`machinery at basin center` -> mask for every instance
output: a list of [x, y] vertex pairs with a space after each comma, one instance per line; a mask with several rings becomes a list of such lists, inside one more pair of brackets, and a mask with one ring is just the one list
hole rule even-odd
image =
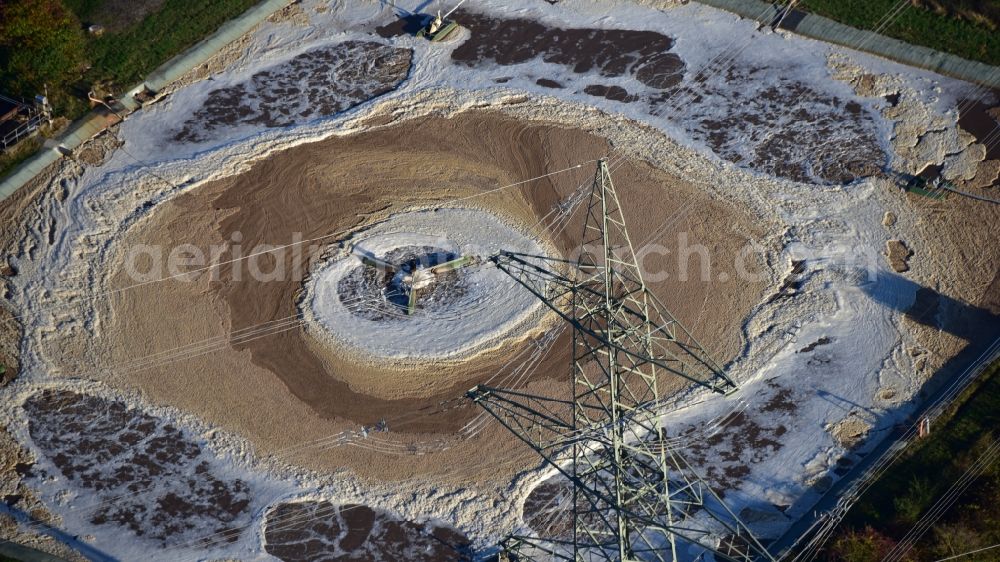
[[387, 300], [396, 295], [405, 296], [407, 303], [405, 310], [408, 316], [415, 313], [420, 295], [434, 284], [443, 274], [483, 263], [479, 256], [471, 255], [463, 256], [430, 266], [425, 259], [415, 258], [399, 264], [391, 263], [355, 246], [352, 251], [365, 265], [373, 268], [382, 275], [385, 286], [382, 297]]
[[730, 394], [738, 388], [706, 351], [645, 286], [607, 164], [599, 162], [590, 197], [579, 259], [573, 261], [506, 251], [490, 258], [494, 265], [532, 293], [572, 326], [574, 347], [571, 368], [572, 397], [536, 395], [524, 390], [476, 386], [467, 395], [540, 455], [565, 478], [572, 493], [566, 511], [573, 521], [556, 536], [541, 536], [530, 528], [511, 536], [502, 543], [503, 559], [514, 561], [545, 560], [634, 562], [639, 561], [727, 560], [744, 562], [774, 559], [713, 488], [702, 479], [666, 435], [661, 419], [664, 403], [660, 388], [665, 379], [676, 376], [717, 394]]
[[417, 37], [425, 37], [434, 42], [442, 41], [447, 38], [461, 26], [455, 21], [447, 18], [466, 0], [460, 0], [453, 8], [443, 15], [438, 11], [435, 17], [424, 27], [417, 32]]

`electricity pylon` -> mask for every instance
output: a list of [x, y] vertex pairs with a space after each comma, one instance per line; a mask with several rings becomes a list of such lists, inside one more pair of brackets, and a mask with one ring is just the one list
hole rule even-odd
[[490, 258], [493, 263], [530, 291], [573, 327], [572, 398], [543, 396], [479, 385], [467, 394], [568, 479], [572, 489], [572, 527], [560, 536], [513, 535], [504, 542], [504, 551], [510, 560], [635, 561], [676, 561], [711, 555], [717, 560], [774, 560], [743, 524], [668, 442], [658, 416], [663, 402], [659, 388], [669, 377], [677, 377], [724, 395], [737, 389], [704, 349], [645, 287], [607, 164], [602, 160], [598, 165], [589, 202], [579, 259], [569, 260], [505, 251]]

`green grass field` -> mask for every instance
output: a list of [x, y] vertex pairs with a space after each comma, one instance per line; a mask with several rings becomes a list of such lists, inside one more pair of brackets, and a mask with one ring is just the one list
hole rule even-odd
[[[885, 35], [916, 45], [921, 45], [969, 59], [1000, 66], [1000, 30], [991, 29], [987, 22], [977, 23], [954, 16], [938, 14], [930, 10], [914, 6], [907, 0], [906, 6], [881, 33]], [[801, 0], [796, 7], [860, 29], [873, 30], [877, 28], [885, 16], [900, 4], [899, 0]], [[993, 0], [989, 4], [998, 4]]]
[[[89, 41], [87, 55], [93, 66], [85, 75], [87, 80], [110, 82], [114, 91], [119, 92], [137, 83], [158, 66], [199, 41], [217, 29], [225, 22], [237, 16], [256, 4], [258, 0], [167, 0], [157, 10], [150, 13], [138, 23], [120, 31], [110, 32]], [[95, 10], [95, 1], [83, 2], [89, 11]]]

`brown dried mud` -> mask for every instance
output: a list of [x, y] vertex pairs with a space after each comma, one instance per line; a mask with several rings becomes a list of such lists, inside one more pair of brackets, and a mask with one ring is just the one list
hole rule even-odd
[[[85, 562], [87, 558], [42, 532], [47, 525], [57, 526], [59, 521], [50, 514], [26, 482], [34, 464], [32, 455], [10, 435], [7, 428], [0, 426], [0, 498], [9, 514], [0, 512], [0, 540], [8, 541], [54, 555], [73, 562]], [[34, 523], [30, 526], [23, 525], [9, 513], [24, 514]]]
[[[1000, 98], [1000, 90], [994, 90], [990, 92], [994, 102], [989, 104], [983, 101], [987, 96], [983, 95], [975, 99], [963, 99], [957, 105], [959, 116], [958, 124], [960, 128], [973, 136], [977, 142], [984, 145], [985, 149], [982, 160], [977, 165], [975, 176], [970, 180], [961, 182], [961, 187], [966, 189], [991, 188], [1000, 185], [1000, 143], [996, 137], [997, 131], [1000, 127], [1000, 106], [997, 102]], [[995, 199], [996, 195], [989, 195]]]
[[368, 41], [347, 41], [335, 45], [307, 51], [278, 66], [258, 72], [245, 82], [211, 91], [201, 107], [172, 134], [175, 141], [196, 142], [222, 136], [222, 132], [242, 124], [280, 127], [336, 114], [395, 89], [408, 76], [413, 51]]
[[[650, 114], [678, 120], [693, 138], [708, 145], [719, 157], [754, 171], [807, 183], [844, 184], [879, 174], [889, 159], [879, 142], [874, 113], [856, 102], [819, 90], [795, 78], [794, 69], [755, 66], [737, 58], [725, 71], [711, 75], [700, 74], [681, 86], [686, 68], [684, 61], [672, 51], [674, 39], [652, 31], [550, 27], [534, 20], [494, 17], [460, 10], [455, 17], [470, 30], [469, 38], [451, 53], [456, 64], [473, 67], [508, 66], [537, 61], [564, 66], [571, 72], [562, 83], [529, 74], [536, 71], [526, 67], [523, 71], [543, 87], [557, 87], [621, 103], [642, 103]], [[594, 84], [594, 73], [604, 79]]]
[[562, 65], [579, 74], [595, 71], [606, 77], [617, 77], [629, 74], [650, 87], [665, 88], [677, 85], [683, 76], [684, 62], [675, 54], [667, 52], [674, 46], [674, 39], [652, 31], [577, 28], [571, 29], [548, 27], [531, 19], [502, 19], [460, 10], [454, 17], [471, 31], [471, 37], [451, 53], [454, 61], [470, 66], [475, 66], [490, 62], [504, 66], [522, 63], [539, 58], [545, 62]]
[[726, 70], [725, 76], [714, 76], [704, 82], [702, 95], [708, 100], [731, 106], [723, 115], [701, 119], [700, 126], [692, 131], [693, 136], [707, 143], [721, 158], [759, 172], [808, 183], [831, 184], [846, 184], [880, 173], [888, 158], [875, 133], [875, 117], [858, 103], [826, 94], [792, 78], [780, 77], [780, 84], [763, 87], [740, 88], [740, 84], [754, 85], [754, 76], [770, 69], [736, 65]]
[[468, 539], [458, 531], [450, 527], [432, 522], [418, 523], [399, 519], [387, 513], [374, 510], [366, 506], [352, 504], [338, 505], [321, 501], [304, 501], [279, 504], [267, 513], [264, 536], [266, 552], [286, 562], [358, 562], [403, 560], [419, 562], [472, 561], [472, 554]]
[[205, 456], [202, 447], [173, 425], [150, 415], [128, 407], [125, 403], [67, 391], [42, 391], [24, 402], [32, 440], [63, 476], [81, 488], [91, 490], [103, 500], [88, 515], [92, 523], [119, 525], [137, 535], [155, 540], [164, 546], [185, 541], [185, 534], [193, 532], [219, 542], [236, 541], [240, 535], [239, 527], [249, 522], [250, 486], [245, 482], [217, 474]]

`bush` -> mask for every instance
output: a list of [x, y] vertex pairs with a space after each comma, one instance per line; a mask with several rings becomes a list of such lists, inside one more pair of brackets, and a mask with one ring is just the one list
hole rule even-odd
[[[932, 552], [933, 559], [944, 558], [971, 551], [988, 546], [981, 532], [963, 523], [955, 523], [951, 524], [943, 524], [934, 528]], [[975, 558], [970, 558], [968, 562], [973, 562]]]
[[79, 21], [59, 0], [4, 0], [0, 5], [0, 88], [13, 95], [28, 98], [43, 92], [46, 84], [55, 103], [62, 101], [64, 86], [79, 76], [84, 66], [85, 37]]
[[[871, 527], [866, 527], [861, 531], [853, 530], [836, 540], [831, 548], [832, 560], [839, 562], [870, 562], [884, 559], [887, 554], [892, 550], [896, 543], [891, 538], [887, 537]], [[902, 561], [910, 561], [909, 557], [904, 557]]]
[[910, 485], [902, 495], [894, 499], [893, 503], [896, 510], [896, 517], [898, 521], [907, 524], [911, 524], [917, 521], [921, 515], [935, 500], [935, 488], [927, 479], [915, 477], [910, 480]]

